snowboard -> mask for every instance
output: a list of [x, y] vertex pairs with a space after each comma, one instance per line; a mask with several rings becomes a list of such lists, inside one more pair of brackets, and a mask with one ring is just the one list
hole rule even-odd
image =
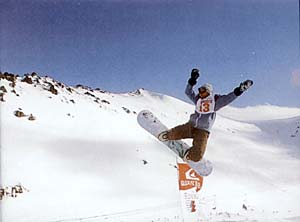
[[[180, 140], [172, 140], [168, 141], [159, 141], [163, 143], [179, 157], [185, 162], [201, 176], [207, 176], [211, 173], [213, 169], [213, 165], [210, 161], [203, 158], [200, 161], [196, 162], [189, 160], [184, 160], [184, 155], [186, 150], [190, 148], [190, 146], [184, 142]], [[158, 138], [158, 135], [162, 132], [169, 129], [164, 125], [161, 122], [152, 112], [147, 110], [143, 110], [138, 114], [137, 119], [139, 125], [155, 137]]]

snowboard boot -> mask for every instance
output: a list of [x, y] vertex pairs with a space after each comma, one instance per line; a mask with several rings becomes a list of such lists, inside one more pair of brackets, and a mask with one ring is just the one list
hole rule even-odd
[[168, 131], [164, 131], [162, 132], [158, 135], [158, 139], [163, 142], [169, 141], [168, 140]]

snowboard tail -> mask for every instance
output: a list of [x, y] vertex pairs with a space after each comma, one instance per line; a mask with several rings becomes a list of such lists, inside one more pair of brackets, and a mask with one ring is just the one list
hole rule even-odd
[[[171, 140], [167, 141], [160, 141], [163, 143], [179, 157], [189, 164], [189, 166], [195, 170], [199, 175], [203, 176], [207, 176], [211, 173], [213, 168], [211, 162], [203, 158], [199, 161], [198, 162], [194, 162], [190, 160], [184, 160], [184, 155], [186, 152], [190, 147], [184, 142], [180, 140]], [[142, 110], [138, 115], [137, 120], [140, 126], [143, 128], [155, 137], [158, 138], [158, 135], [162, 132], [168, 130], [168, 128], [156, 117], [155, 117], [153, 113], [147, 110]]]

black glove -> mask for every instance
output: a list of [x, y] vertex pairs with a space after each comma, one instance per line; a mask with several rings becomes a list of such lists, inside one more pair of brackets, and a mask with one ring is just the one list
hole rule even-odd
[[197, 80], [199, 77], [200, 76], [199, 71], [199, 70], [195, 68], [193, 69], [192, 69], [191, 73], [191, 77], [189, 78], [188, 83], [192, 86], [196, 85], [197, 81]]
[[234, 94], [237, 96], [239, 96], [245, 91], [253, 85], [253, 81], [251, 80], [247, 80], [243, 82], [242, 82], [238, 88], [237, 86], [234, 90]]

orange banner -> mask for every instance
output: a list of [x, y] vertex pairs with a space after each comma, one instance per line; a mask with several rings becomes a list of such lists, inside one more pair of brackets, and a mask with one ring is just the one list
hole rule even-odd
[[190, 168], [188, 164], [184, 163], [178, 163], [179, 173], [179, 189], [182, 190], [186, 190], [194, 188], [196, 188], [196, 192], [198, 192], [202, 187], [203, 181], [203, 177], [199, 175], [191, 168]]

